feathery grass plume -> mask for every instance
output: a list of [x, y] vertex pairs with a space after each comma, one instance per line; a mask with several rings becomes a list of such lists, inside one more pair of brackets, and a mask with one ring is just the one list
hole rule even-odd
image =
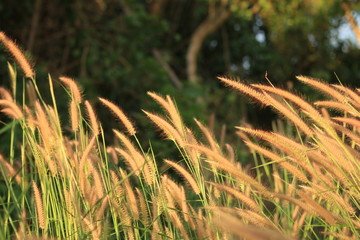
[[181, 174], [191, 187], [196, 194], [200, 194], [200, 190], [197, 183], [196, 182], [190, 173], [184, 168], [178, 164], [169, 160], [164, 159], [165, 162], [175, 169]]
[[340, 208], [345, 210], [348, 214], [353, 215], [357, 214], [356, 213], [354, 209], [344, 198], [344, 196], [340, 196], [338, 192], [337, 192], [332, 189], [327, 188], [318, 184], [312, 183], [311, 187], [307, 186], [301, 186], [306, 192], [318, 195], [320, 197], [327, 202], [335, 209], [338, 207], [335, 205], [340, 205]]
[[316, 88], [332, 97], [333, 98], [342, 103], [344, 103], [346, 102], [346, 98], [345, 96], [330, 85], [319, 80], [313, 78], [302, 76], [297, 76], [296, 78], [300, 81], [306, 84]]
[[263, 216], [258, 213], [254, 212], [254, 211], [237, 208], [236, 207], [234, 212], [235, 214], [244, 219], [255, 225], [257, 225], [261, 227], [265, 227], [271, 229], [276, 229], [275, 224], [270, 221], [270, 220]]
[[181, 133], [183, 132], [183, 123], [181, 118], [175, 105], [171, 99], [167, 94], [166, 99], [166, 101], [164, 98], [157, 94], [153, 92], [148, 92], [147, 94], [151, 97], [157, 102], [166, 110], [169, 115], [171, 120], [177, 130]]
[[5, 107], [0, 111], [3, 112], [9, 116], [15, 119], [21, 119], [23, 116], [23, 114], [21, 110], [18, 106], [17, 104], [12, 101], [11, 101], [4, 99], [0, 99], [0, 106]]
[[314, 116], [314, 115], [318, 117], [320, 116], [320, 113], [310, 104], [306, 101], [300, 97], [285, 90], [278, 88], [275, 87], [258, 84], [252, 84], [250, 85], [259, 89], [263, 90], [267, 92], [270, 92], [289, 100], [297, 105], [303, 110], [309, 113], [310, 116]]
[[202, 152], [210, 158], [210, 159], [205, 160], [209, 162], [217, 168], [226, 172], [232, 175], [233, 177], [242, 182], [242, 181], [251, 186], [257, 190], [263, 195], [268, 197], [272, 197], [272, 193], [264, 186], [259, 182], [255, 179], [236, 166], [219, 154], [215, 152], [210, 149], [203, 146], [193, 145], [192, 145], [188, 147], [191, 147], [197, 149], [197, 150]]
[[179, 132], [168, 122], [159, 116], [155, 114], [153, 114], [143, 110], [143, 111], [147, 116], [150, 120], [162, 130], [167, 138], [173, 141], [174, 141], [180, 145], [180, 147], [184, 147], [185, 143], [183, 138]]
[[36, 183], [33, 180], [32, 184], [34, 197], [36, 209], [38, 224], [41, 229], [45, 229], [46, 226], [45, 223], [46, 222], [45, 215], [44, 211], [42, 198], [41, 193]]
[[[270, 144], [276, 147], [283, 152], [293, 157], [293, 158], [299, 160], [296, 162], [304, 168], [304, 169], [308, 170], [308, 165], [307, 167], [308, 159], [306, 154], [308, 150], [305, 146], [290, 139], [280, 134], [255, 129], [251, 129], [242, 127], [235, 127], [239, 130], [247, 133], [264, 140], [268, 142]], [[250, 142], [250, 140], [247, 141]], [[310, 172], [312, 171], [307, 171]]]
[[350, 125], [350, 126], [358, 128], [360, 131], [360, 121], [355, 118], [343, 117], [333, 117], [331, 118], [337, 121], [342, 122], [342, 123]]
[[36, 101], [38, 101], [38, 97], [33, 83], [32, 81], [28, 81], [26, 84], [26, 91], [28, 100], [27, 101], [28, 105], [34, 107]]
[[65, 187], [64, 192], [65, 204], [66, 210], [68, 214], [69, 218], [71, 218], [71, 221], [75, 216], [75, 209], [74, 204], [73, 204], [75, 199], [74, 198], [73, 194], [66, 188]]
[[33, 78], [34, 76], [34, 72], [28, 60], [18, 46], [10, 39], [6, 36], [4, 32], [0, 32], [0, 42], [4, 43], [3, 44], [13, 56], [19, 65], [23, 72], [26, 78]]
[[76, 102], [73, 100], [70, 102], [69, 113], [71, 121], [71, 128], [73, 132], [76, 132], [78, 130], [79, 126], [79, 114]]
[[[189, 163], [190, 161], [193, 167], [194, 165], [194, 169], [199, 169], [201, 164], [199, 160], [200, 159], [200, 155], [199, 152], [194, 149], [190, 148], [185, 148], [186, 154], [187, 152]], [[186, 139], [188, 144], [195, 145], [199, 144], [199, 143], [196, 139], [193, 133], [190, 129], [186, 128], [185, 132], [186, 134]]]
[[[339, 169], [338, 168], [334, 168], [334, 165], [331, 159], [330, 159], [321, 151], [317, 149], [318, 150], [311, 150], [307, 152], [309, 159], [309, 161], [316, 165], [320, 166], [322, 171], [325, 171], [331, 176], [342, 184], [342, 185], [347, 186], [350, 184], [347, 180], [347, 176], [344, 175], [347, 174], [343, 171], [339, 171]], [[315, 147], [318, 148], [318, 146]]]
[[269, 105], [266, 100], [264, 94], [256, 90], [249, 85], [242, 83], [238, 81], [234, 81], [226, 78], [220, 77], [218, 77], [218, 79], [227, 85], [232, 87], [258, 100], [260, 103], [266, 105], [264, 106], [268, 106]]
[[299, 238], [297, 238], [304, 223], [307, 216], [308, 216], [308, 212], [304, 211], [306, 212], [303, 212], [301, 216], [299, 217], [301, 218], [296, 219], [294, 222], [293, 228], [292, 231], [292, 236], [296, 238], [297, 239]]
[[139, 152], [136, 149], [131, 142], [125, 135], [114, 129], [113, 130], [113, 131], [119, 140], [121, 141], [128, 151], [125, 151], [121, 149], [116, 147], [115, 151], [121, 154], [138, 177], [139, 173], [143, 173], [146, 183], [150, 185], [153, 183], [153, 176], [151, 172], [151, 168], [149, 164], [146, 160], [144, 156]]
[[66, 85], [72, 95], [72, 97], [75, 101], [78, 104], [82, 102], [82, 95], [80, 90], [78, 86], [74, 80], [68, 77], [61, 76], [63, 77], [59, 77], [59, 80]]
[[180, 203], [179, 203], [182, 213], [183, 217], [185, 221], [185, 222], [189, 223], [190, 227], [194, 230], [195, 229], [195, 225], [193, 219], [193, 217], [191, 211], [191, 206], [188, 205], [185, 191], [183, 186], [181, 186], [180, 201]]
[[78, 169], [77, 170], [77, 174], [78, 174], [80, 190], [81, 190], [83, 195], [87, 194], [86, 193], [86, 182], [87, 184], [85, 169], [85, 165], [88, 159], [90, 152], [93, 148], [96, 140], [95, 136], [93, 136], [83, 152], [80, 160]]
[[344, 150], [345, 146], [340, 146], [337, 141], [332, 138], [320, 133], [317, 133], [317, 137], [318, 141], [317, 144], [330, 160], [336, 165], [338, 169], [342, 169], [346, 171], [350, 176], [358, 170], [354, 164], [357, 161], [354, 159], [349, 159], [349, 157], [354, 158], [356, 157], [354, 156], [353, 156], [345, 151]]
[[115, 165], [117, 165], [119, 162], [119, 160], [114, 147], [107, 147], [106, 150], [106, 152], [110, 155], [112, 160]]
[[354, 116], [359, 116], [359, 114], [356, 110], [345, 104], [340, 102], [332, 101], [317, 101], [313, 104], [316, 106], [325, 107], [339, 110], [345, 112], [349, 113]]
[[122, 198], [124, 196], [124, 192], [119, 178], [117, 174], [116, 174], [114, 170], [110, 170], [111, 179], [113, 191], [114, 196], [117, 198]]
[[127, 175], [125, 171], [120, 168], [120, 172], [121, 176], [124, 181], [126, 197], [128, 203], [130, 207], [129, 209], [131, 210], [132, 216], [134, 220], [139, 220], [139, 211], [135, 194], [131, 186], [131, 184]]
[[161, 223], [160, 217], [158, 209], [160, 205], [156, 203], [158, 203], [158, 196], [153, 195], [152, 198], [152, 226], [151, 235], [151, 239], [159, 239], [159, 236], [162, 235], [162, 230], [160, 229]]
[[300, 128], [305, 134], [311, 137], [312, 135], [313, 137], [313, 132], [310, 128], [298, 115], [294, 110], [295, 109], [291, 109], [278, 101], [265, 92], [263, 93], [266, 99], [270, 104], [270, 105], [276, 109], [288, 119], [296, 126]]
[[229, 211], [224, 210], [224, 208], [212, 208], [211, 211], [214, 215], [212, 221], [213, 224], [221, 229], [226, 232], [230, 233], [238, 238], [250, 240], [288, 240], [290, 239], [278, 231], [271, 229], [264, 228], [260, 228], [257, 226], [246, 224], [243, 223], [240, 219], [236, 217], [236, 214], [230, 212], [236, 211], [232, 209]]
[[17, 170], [15, 170], [15, 168], [3, 158], [3, 157], [0, 153], [0, 164], [1, 172], [5, 175], [4, 177], [10, 178], [14, 178], [17, 184], [20, 184], [22, 179]]
[[288, 162], [282, 157], [260, 146], [253, 143], [254, 142], [245, 141], [245, 144], [251, 149], [267, 157], [277, 164], [291, 173], [300, 180], [305, 183], [309, 182], [305, 174], [296, 167]]
[[115, 150], [125, 161], [126, 165], [131, 172], [135, 172], [134, 173], [137, 177], [140, 173], [140, 168], [137, 164], [137, 163], [130, 154], [126, 151], [120, 148], [116, 147]]
[[[136, 168], [132, 169], [135, 171], [136, 169], [138, 176], [141, 167], [142, 167], [145, 161], [145, 159], [143, 155], [137, 151], [133, 144], [132, 143], [125, 135], [118, 131], [114, 129], [113, 130], [113, 131], [115, 134], [117, 138], [118, 138], [128, 151], [127, 154], [128, 152], [133, 160], [134, 164], [134, 165], [131, 166], [136, 166]], [[120, 148], [115, 148], [118, 149]]]
[[[163, 183], [166, 187], [165, 194], [167, 202], [166, 203], [167, 209], [167, 213], [169, 214], [172, 224], [178, 229], [179, 229], [184, 239], [189, 239], [189, 238], [184, 227], [180, 218], [177, 210], [175, 204], [174, 199], [175, 201], [177, 200], [181, 201], [181, 199], [176, 199], [179, 194], [180, 194], [179, 187], [165, 175], [166, 176], [162, 176], [162, 179]], [[175, 189], [171, 187], [175, 185]]]
[[92, 235], [92, 239], [96, 240], [100, 240], [100, 236], [99, 235], [96, 227], [94, 223], [93, 222], [92, 218], [89, 216], [85, 216], [87, 217], [83, 217], [82, 220], [85, 224], [87, 228], [91, 234]]
[[8, 100], [8, 101], [12, 102], [14, 101], [12, 96], [7, 89], [6, 89], [2, 87], [0, 87], [0, 99]]
[[243, 193], [239, 191], [238, 191], [232, 187], [221, 184], [213, 183], [214, 182], [208, 182], [216, 188], [221, 191], [224, 191], [232, 195], [239, 200], [245, 205], [255, 212], [260, 213], [261, 211], [259, 204], [258, 204], [252, 199], [248, 197]]
[[98, 121], [95, 113], [90, 103], [86, 99], [85, 104], [87, 110], [88, 116], [90, 120], [90, 123], [93, 133], [95, 136], [99, 134], [100, 133]]
[[[106, 209], [107, 209], [107, 208], [109, 204], [109, 198], [106, 194], [106, 196], [104, 196], [99, 207], [96, 211], [96, 215], [95, 218], [98, 222], [100, 224]], [[98, 228], [100, 227], [99, 225]]]
[[93, 149], [95, 142], [96, 139], [94, 135], [90, 140], [84, 151], [83, 150], [79, 165], [80, 168], [78, 170], [79, 172], [83, 172], [84, 171], [84, 167], [86, 162], [87, 161], [91, 150]]
[[219, 147], [215, 140], [213, 135], [209, 130], [208, 128], [207, 128], [200, 122], [196, 119], [194, 119], [194, 120], [206, 138], [212, 150], [217, 151], [219, 151]]
[[40, 130], [41, 137], [43, 141], [43, 143], [47, 152], [51, 152], [52, 145], [51, 140], [52, 142], [52, 131], [49, 125], [49, 123], [47, 115], [42, 107], [39, 102], [36, 102], [35, 105], [36, 114], [36, 118], [39, 130]]
[[118, 106], [111, 102], [107, 100], [102, 98], [98, 98], [101, 102], [113, 112], [123, 124], [125, 127], [127, 131], [131, 136], [136, 134], [136, 130], [134, 126], [129, 119]]
[[332, 84], [331, 86], [335, 87], [336, 88], [341, 90], [348, 98], [351, 103], [352, 104], [358, 108], [360, 108], [360, 96], [354, 91], [349, 88], [342, 85]]
[[56, 176], [58, 173], [58, 166], [54, 160], [53, 159], [53, 154], [48, 153], [50, 152], [46, 152], [46, 150], [39, 145], [37, 145], [37, 148], [39, 152], [40, 152], [42, 157], [45, 161], [46, 165], [50, 171], [52, 175], [52, 176]]
[[150, 222], [149, 214], [148, 211], [148, 207], [143, 194], [137, 187], [136, 190], [139, 201], [141, 217], [141, 220], [145, 226], [148, 226]]
[[96, 194], [100, 200], [102, 198], [105, 196], [105, 192], [104, 188], [103, 183], [100, 172], [99, 171], [94, 165], [93, 161], [91, 159], [88, 161], [89, 165], [89, 170], [93, 177], [95, 190], [96, 190]]
[[337, 130], [343, 134], [345, 134], [350, 140], [351, 138], [351, 142], [357, 145], [360, 145], [360, 136], [356, 133], [355, 133], [349, 129], [333, 122], [332, 123], [333, 128]]
[[331, 212], [324, 208], [310, 197], [304, 191], [298, 190], [297, 193], [307, 204], [312, 207], [314, 211], [322, 217], [327, 222], [331, 225], [333, 225], [337, 223], [338, 221], [333, 215]]

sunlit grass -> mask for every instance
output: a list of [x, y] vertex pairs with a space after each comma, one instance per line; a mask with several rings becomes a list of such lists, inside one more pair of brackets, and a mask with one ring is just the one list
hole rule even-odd
[[[324, 93], [328, 100], [312, 104], [289, 92], [266, 85], [249, 85], [221, 77], [222, 82], [255, 99], [260, 105], [274, 107], [285, 119], [274, 126], [274, 132], [239, 126], [233, 130], [249, 148], [255, 163], [250, 169], [237, 161], [235, 150], [229, 145], [220, 145], [211, 131], [203, 124], [195, 120], [202, 137], [198, 137], [185, 125], [172, 97], [148, 93], [165, 111], [161, 114], [143, 110], [146, 115], [162, 133], [165, 141], [171, 141], [179, 153], [176, 159], [155, 159], [154, 148], [143, 149], [138, 140], [136, 126], [116, 104], [103, 98], [98, 98], [114, 115], [119, 121], [119, 128], [113, 129], [114, 145], [106, 143], [103, 129], [90, 102], [84, 99], [75, 80], [67, 77], [60, 77], [58, 82], [63, 84], [63, 91], [54, 91], [54, 80], [49, 76], [47, 80], [51, 101], [46, 103], [37, 87], [45, 79], [36, 79], [32, 69], [24, 71], [24, 59], [15, 58], [24, 73], [25, 78], [17, 76], [14, 65], [8, 66], [12, 90], [0, 88], [0, 110], [9, 117], [0, 132], [9, 132], [10, 139], [3, 139], [2, 144], [9, 144], [10, 152], [0, 155], [0, 223], [0, 239], [240, 239], [358, 239], [360, 223], [358, 216], [360, 207], [358, 203], [360, 174], [359, 153], [359, 121], [360, 97], [357, 92], [340, 85], [331, 85], [306, 77], [298, 77], [301, 81]], [[69, 108], [67, 120], [61, 123], [57, 100], [60, 94], [68, 96]], [[18, 81], [22, 83], [24, 91], [20, 93], [16, 92]], [[1, 42], [10, 40], [0, 35]], [[332, 107], [337, 111], [328, 111]]]

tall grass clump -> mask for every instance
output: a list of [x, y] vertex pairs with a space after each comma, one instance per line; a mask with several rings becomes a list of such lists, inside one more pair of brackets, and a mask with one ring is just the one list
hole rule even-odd
[[[228, 144], [220, 145], [211, 131], [202, 123], [195, 119], [200, 136], [184, 123], [172, 97], [149, 92], [149, 96], [163, 108], [163, 114], [142, 111], [161, 133], [165, 140], [172, 141], [179, 154], [177, 159], [156, 159], [156, 149], [143, 149], [139, 143], [135, 124], [115, 103], [103, 98], [98, 99], [119, 121], [119, 128], [112, 130], [116, 144], [111, 145], [106, 142], [102, 126], [90, 101], [85, 100], [76, 81], [68, 77], [60, 77], [58, 82], [49, 76], [47, 80], [38, 79], [22, 53], [11, 40], [1, 33], [0, 40], [13, 56], [24, 76], [22, 81], [24, 92], [16, 93], [18, 78], [14, 65], [8, 64], [12, 89], [0, 88], [0, 110], [7, 116], [8, 122], [2, 123], [0, 132], [10, 132], [10, 139], [2, 139], [2, 144], [8, 144], [10, 151], [0, 155], [1, 194], [0, 199], [0, 239], [257, 239], [359, 239], [359, 221], [360, 173], [359, 159], [360, 97], [357, 91], [341, 85], [330, 85], [315, 79], [299, 76], [298, 80], [323, 93], [326, 100], [310, 103], [295, 94], [272, 86], [244, 83], [221, 77], [220, 81], [253, 99], [263, 106], [276, 109], [284, 120], [275, 125], [273, 132], [241, 126], [236, 127], [235, 131], [248, 147], [255, 163], [250, 167], [241, 165], [236, 158], [236, 151]], [[60, 121], [56, 94], [65, 94], [68, 98], [68, 121]], [[38, 84], [49, 84], [50, 102], [45, 101], [38, 89]], [[54, 91], [54, 81], [63, 85], [63, 91]]]

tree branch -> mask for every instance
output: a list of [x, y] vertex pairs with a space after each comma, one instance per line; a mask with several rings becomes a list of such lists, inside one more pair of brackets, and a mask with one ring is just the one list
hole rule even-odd
[[349, 4], [343, 2], [342, 7], [345, 12], [345, 15], [352, 29], [356, 36], [358, 42], [360, 45], [360, 30], [359, 26], [358, 26], [350, 8]]
[[212, 9], [208, 16], [198, 27], [192, 35], [186, 57], [187, 71], [187, 76], [189, 81], [195, 84], [199, 82], [199, 78], [197, 74], [197, 57], [203, 43], [206, 37], [215, 31], [227, 20], [230, 15], [230, 11], [225, 6], [221, 6], [216, 9]]

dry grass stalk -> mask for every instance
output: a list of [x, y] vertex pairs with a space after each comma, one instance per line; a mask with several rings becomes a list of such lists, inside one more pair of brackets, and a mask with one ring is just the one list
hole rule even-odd
[[358, 116], [359, 114], [352, 108], [345, 104], [339, 102], [333, 101], [316, 101], [314, 104], [314, 105], [324, 107], [331, 108], [343, 111], [344, 112], [350, 113], [351, 115]]
[[118, 139], [121, 141], [128, 151], [125, 151], [119, 148], [115, 148], [115, 150], [121, 154], [128, 163], [137, 176], [142, 172], [144, 176], [146, 183], [149, 184], [149, 185], [153, 183], [153, 177], [151, 171], [151, 169], [144, 156], [139, 152], [136, 149], [128, 138], [124, 135], [115, 129], [113, 130]]
[[290, 238], [283, 236], [279, 231], [272, 230], [265, 228], [259, 228], [258, 226], [254, 226], [242, 223], [241, 220], [236, 217], [232, 214], [225, 211], [221, 208], [213, 208], [212, 211], [214, 215], [212, 222], [216, 226], [223, 230], [223, 231], [228, 232], [239, 238], [242, 238], [250, 240], [284, 240]]
[[52, 158], [53, 155], [46, 152], [46, 150], [40, 146], [37, 146], [38, 149], [41, 154], [42, 158], [45, 160], [46, 164], [52, 175], [52, 176], [56, 176], [58, 173], [58, 165], [56, 163]]
[[212, 150], [217, 151], [219, 151], [219, 147], [214, 138], [213, 134], [201, 123], [196, 119], [194, 119], [194, 120], [206, 138]]
[[79, 163], [79, 168], [78, 166], [77, 170], [79, 181], [80, 190], [81, 190], [83, 195], [84, 195], [88, 192], [86, 192], [88, 182], [86, 178], [86, 172], [85, 165], [88, 159], [90, 152], [93, 148], [95, 143], [95, 135], [90, 141], [83, 152]]
[[289, 100], [297, 105], [304, 111], [308, 112], [309, 114], [309, 116], [313, 116], [320, 117], [320, 113], [310, 104], [306, 101], [304, 100], [300, 97], [285, 90], [277, 88], [270, 86], [263, 85], [257, 84], [251, 84], [251, 86], [270, 92]]
[[324, 208], [304, 192], [300, 190], [300, 192], [298, 189], [297, 194], [308, 204], [312, 207], [314, 211], [322, 217], [327, 222], [331, 225], [333, 225], [337, 223], [336, 217], [335, 219], [333, 215], [333, 214]]
[[78, 86], [74, 80], [70, 78], [66, 77], [59, 77], [59, 80], [65, 84], [69, 89], [72, 95], [73, 100], [78, 104], [82, 102], [82, 95], [80, 90]]
[[0, 155], [0, 162], [1, 172], [8, 178], [14, 178], [17, 184], [21, 184], [21, 180], [22, 180], [21, 176], [20, 176], [18, 171], [9, 163], [5, 160], [1, 154]]
[[336, 120], [337, 121], [341, 122], [345, 124], [347, 124], [353, 127], [355, 127], [359, 129], [360, 129], [360, 121], [355, 118], [343, 117], [333, 117], [332, 119]]
[[264, 92], [264, 95], [266, 99], [271, 105], [273, 107], [276, 109], [288, 119], [292, 122], [293, 122], [295, 126], [299, 127], [307, 136], [313, 136], [313, 132], [303, 120], [299, 117], [297, 113], [295, 113], [294, 109], [291, 109], [278, 101], [274, 98], [272, 97], [268, 94]]
[[319, 133], [317, 135], [318, 142], [317, 144], [320, 148], [326, 155], [328, 159], [332, 160], [332, 162], [336, 165], [338, 170], [342, 169], [346, 171], [350, 175], [355, 172], [357, 168], [354, 165], [355, 159], [349, 159], [349, 154], [346, 153], [346, 149], [343, 148], [346, 146], [339, 146], [338, 142], [335, 140], [323, 134]]
[[214, 186], [216, 188], [222, 191], [224, 191], [232, 195], [239, 200], [245, 205], [255, 212], [260, 213], [261, 211], [261, 209], [259, 205], [252, 199], [241, 192], [236, 190], [232, 187], [220, 184], [210, 182], [210, 184]]
[[209, 163], [213, 165], [213, 166], [230, 174], [235, 177], [235, 178], [241, 182], [246, 182], [244, 183], [248, 184], [257, 190], [262, 194], [265, 196], [271, 197], [272, 193], [268, 191], [266, 187], [265, 187], [255, 179], [247, 174], [242, 170], [237, 167], [226, 159], [217, 153], [205, 147], [194, 145], [196, 146], [191, 145], [190, 147], [192, 147], [202, 152], [207, 155], [210, 159], [205, 161], [211, 162]]
[[45, 151], [50, 152], [52, 151], [52, 129], [50, 128], [48, 119], [47, 115], [42, 107], [39, 102], [36, 102], [35, 104], [36, 118], [39, 130], [40, 130], [41, 138], [42, 138], [45, 149]]
[[96, 214], [95, 218], [98, 222], [98, 228], [100, 227], [101, 221], [104, 216], [105, 212], [105, 211], [107, 208], [109, 204], [109, 197], [106, 195], [101, 201], [100, 207], [96, 210]]
[[166, 99], [166, 100], [162, 97], [157, 94], [152, 92], [148, 92], [149, 97], [150, 96], [157, 102], [166, 110], [169, 115], [171, 120], [177, 130], [181, 133], [183, 132], [183, 123], [181, 118], [175, 105], [171, 99], [167, 94]]
[[0, 40], [3, 44], [13, 56], [19, 65], [23, 72], [26, 78], [33, 78], [35, 73], [34, 72], [28, 60], [18, 46], [10, 39], [6, 36], [4, 32], [0, 32]]
[[218, 77], [219, 80], [223, 82], [227, 85], [232, 87], [258, 100], [258, 101], [266, 106], [270, 105], [269, 104], [266, 100], [264, 94], [256, 90], [250, 86], [240, 82], [227, 79], [228, 78]]
[[120, 204], [120, 199], [124, 196], [124, 192], [122, 187], [121, 184], [120, 180], [118, 176], [114, 171], [115, 170], [110, 170], [111, 179], [112, 185], [113, 194]]
[[42, 196], [40, 191], [35, 182], [33, 180], [32, 184], [34, 197], [36, 210], [38, 223], [40, 228], [43, 229], [45, 229], [46, 225], [46, 221], [45, 216], [43, 205]]
[[196, 194], [200, 194], [200, 190], [197, 183], [196, 182], [190, 173], [184, 168], [178, 164], [169, 160], [167, 160], [165, 159], [164, 161], [178, 171], [184, 178], [191, 187]]
[[119, 161], [118, 157], [116, 153], [116, 151], [114, 147], [107, 147], [106, 150], [107, 153], [110, 154], [112, 160], [115, 165], [118, 165]]
[[0, 87], [0, 95], [1, 99], [11, 101], [9, 102], [13, 102], [14, 100], [12, 96], [8, 90], [2, 87]]
[[156, 115], [143, 110], [144, 113], [148, 116], [150, 120], [158, 126], [164, 133], [167, 138], [174, 141], [180, 145], [182, 147], [184, 147], [185, 143], [183, 138], [179, 132], [169, 123], [167, 121]]
[[282, 157], [262, 147], [251, 142], [245, 142], [246, 145], [250, 148], [263, 155], [267, 157], [273, 161], [281, 167], [285, 169], [291, 173], [300, 180], [304, 182], [309, 182], [305, 174], [296, 167], [289, 163]]
[[[360, 139], [359, 135], [348, 129], [344, 127], [333, 122], [332, 124], [333, 128], [339, 131], [347, 136], [351, 139], [351, 142], [357, 145], [360, 145]], [[359, 154], [357, 154], [356, 155], [354, 151], [355, 156]]]
[[332, 86], [342, 91], [347, 97], [352, 104], [358, 108], [360, 108], [360, 96], [354, 91], [347, 87], [340, 85], [333, 84]]
[[71, 124], [71, 128], [73, 132], [76, 132], [78, 130], [79, 126], [79, 115], [78, 108], [76, 102], [72, 100], [70, 103], [69, 114], [70, 114]]
[[334, 190], [326, 188], [325, 187], [318, 184], [317, 184], [312, 183], [311, 187], [307, 186], [302, 186], [302, 187], [306, 192], [318, 195], [320, 197], [327, 202], [335, 209], [340, 207], [342, 209], [346, 211], [347, 211], [347, 213], [351, 215], [355, 215], [356, 213], [354, 209], [349, 203], [345, 201], [344, 196], [339, 196]]
[[36, 102], [37, 100], [38, 102], [38, 99], [36, 91], [34, 85], [32, 81], [30, 81], [26, 83], [26, 91], [28, 99], [28, 101], [27, 101], [29, 106], [34, 107]]
[[316, 79], [308, 77], [302, 76], [297, 76], [296, 78], [300, 81], [311, 86], [316, 88], [332, 97], [338, 101], [342, 103], [345, 103], [346, 101], [346, 97], [334, 88], [328, 84], [320, 81]]
[[74, 205], [73, 203], [75, 199], [73, 198], [74, 196], [70, 192], [68, 189], [64, 189], [64, 194], [66, 210], [68, 214], [69, 220], [72, 221], [75, 216], [75, 210]]
[[245, 220], [249, 221], [252, 224], [271, 229], [275, 229], [274, 223], [273, 223], [268, 219], [258, 213], [248, 210], [237, 208], [233, 209], [235, 210], [234, 213], [239, 216]]
[[141, 215], [141, 219], [144, 225], [147, 226], [149, 225], [150, 221], [148, 210], [147, 204], [144, 197], [143, 193], [137, 188], [136, 189], [137, 195], [139, 199], [140, 211]]
[[105, 192], [101, 175], [99, 171], [94, 165], [93, 161], [91, 160], [87, 162], [89, 163], [89, 170], [93, 177], [95, 190], [96, 194], [99, 199], [103, 198], [105, 196]]
[[99, 98], [100, 101], [114, 113], [123, 124], [130, 135], [135, 135], [136, 133], [135, 127], [134, 126], [129, 119], [123, 112], [120, 108], [113, 103], [105, 99], [101, 98]]
[[90, 120], [90, 125], [92, 129], [93, 133], [95, 136], [99, 134], [100, 132], [100, 130], [97, 118], [95, 113], [90, 103], [86, 99], [85, 104], [87, 110], [88, 116]]
[[12, 101], [11, 101], [4, 99], [0, 99], [0, 106], [2, 106], [4, 107], [1, 111], [8, 115], [9, 116], [15, 119], [21, 119], [23, 116], [23, 114], [21, 110], [18, 106], [17, 104]]
[[140, 172], [140, 168], [137, 164], [137, 160], [136, 162], [131, 155], [126, 151], [120, 148], [116, 147], [115, 150], [125, 161], [128, 168], [132, 173], [133, 171], [136, 176], [139, 176]]
[[131, 186], [131, 184], [129, 180], [129, 177], [125, 175], [127, 174], [121, 169], [120, 168], [120, 173], [123, 180], [124, 178], [125, 191], [128, 204], [129, 204], [132, 215], [132, 218], [136, 220], [139, 220], [139, 211], [135, 194]]

